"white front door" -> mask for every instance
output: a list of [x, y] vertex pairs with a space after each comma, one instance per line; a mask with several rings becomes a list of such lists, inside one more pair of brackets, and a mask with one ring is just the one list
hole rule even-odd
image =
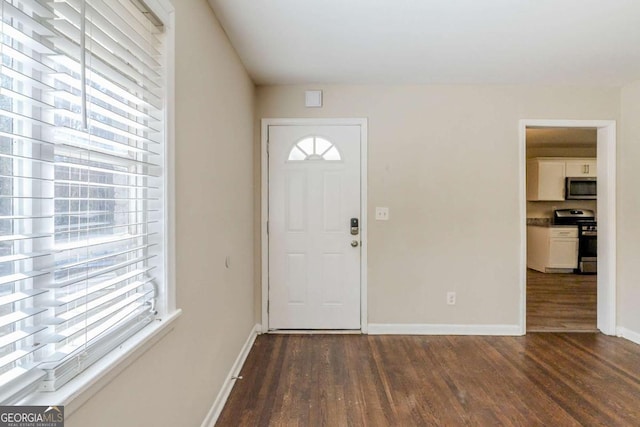
[[360, 329], [360, 234], [351, 235], [352, 218], [359, 223], [361, 208], [360, 185], [360, 155], [361, 133], [360, 126], [352, 125], [346, 126], [270, 125], [268, 129], [269, 181], [268, 231], [269, 249], [269, 329]]

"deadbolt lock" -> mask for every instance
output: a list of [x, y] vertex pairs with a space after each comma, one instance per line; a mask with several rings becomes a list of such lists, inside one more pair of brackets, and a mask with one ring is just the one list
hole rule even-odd
[[351, 235], [358, 235], [359, 233], [359, 222], [358, 218], [351, 218], [350, 223], [350, 231]]

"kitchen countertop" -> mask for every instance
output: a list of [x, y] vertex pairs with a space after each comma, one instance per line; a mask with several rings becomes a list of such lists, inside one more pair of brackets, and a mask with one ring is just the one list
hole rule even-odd
[[527, 223], [526, 221], [527, 226], [550, 227], [577, 227], [577, 225], [558, 224], [554, 224], [552, 220], [552, 218], [527, 218]]
[[527, 218], [527, 225], [542, 226], [547, 226], [551, 225], [552, 219], [550, 218]]

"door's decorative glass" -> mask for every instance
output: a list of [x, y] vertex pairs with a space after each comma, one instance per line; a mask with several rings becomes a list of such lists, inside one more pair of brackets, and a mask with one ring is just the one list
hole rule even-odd
[[329, 141], [320, 137], [313, 136], [304, 138], [296, 143], [291, 150], [288, 157], [289, 161], [319, 160], [336, 161], [342, 160], [337, 147]]

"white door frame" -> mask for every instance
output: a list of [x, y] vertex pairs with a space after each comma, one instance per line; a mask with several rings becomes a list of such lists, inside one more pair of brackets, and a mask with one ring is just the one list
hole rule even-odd
[[526, 251], [527, 244], [526, 237], [526, 127], [552, 127], [597, 128], [597, 176], [598, 254], [597, 268], [598, 272], [597, 297], [597, 328], [606, 335], [616, 335], [616, 195], [616, 120], [534, 120], [524, 119], [519, 121], [520, 144], [519, 148], [520, 164], [520, 180], [521, 268], [520, 286], [521, 294], [521, 316], [520, 325], [522, 335], [526, 334], [526, 270], [527, 266]]
[[261, 120], [261, 255], [261, 302], [261, 331], [266, 334], [269, 330], [268, 302], [269, 260], [269, 249], [267, 227], [268, 215], [269, 185], [268, 155], [267, 150], [269, 126], [360, 126], [361, 144], [361, 162], [360, 166], [361, 172], [360, 178], [361, 184], [360, 191], [361, 201], [360, 224], [361, 257], [360, 278], [360, 287], [361, 333], [368, 333], [367, 300], [367, 254], [368, 248], [367, 229], [368, 225], [367, 216], [367, 119], [361, 118], [317, 119], [301, 118], [271, 118]]

